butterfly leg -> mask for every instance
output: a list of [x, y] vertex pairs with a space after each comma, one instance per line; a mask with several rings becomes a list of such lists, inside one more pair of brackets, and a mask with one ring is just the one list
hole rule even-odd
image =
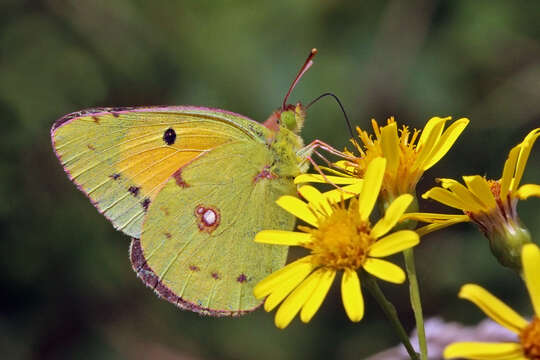
[[[309, 157], [306, 157], [306, 160], [310, 161], [316, 171], [321, 175], [325, 182], [331, 185], [337, 189], [338, 190], [344, 193], [349, 194], [355, 195], [355, 193], [350, 191], [347, 189], [336, 184], [328, 178], [319, 165], [315, 162], [311, 156], [307, 156]], [[323, 156], [319, 154], [315, 151], [318, 155], [322, 157]]]
[[[315, 170], [321, 175], [324, 181], [328, 183], [337, 189], [341, 190], [349, 194], [349, 192], [333, 182], [327, 176], [322, 169], [339, 174], [343, 174], [344, 169], [335, 165], [316, 149], [322, 149], [329, 153], [340, 157], [348, 161], [354, 161], [355, 158], [340, 151], [327, 144], [322, 141], [317, 139], [312, 142], [303, 148], [297, 153], [303, 154], [304, 159], [310, 162]], [[314, 159], [313, 160], [312, 153], [318, 157], [325, 162], [328, 167], [320, 167]], [[333, 170], [338, 169], [339, 171]]]
[[327, 178], [326, 174], [325, 174], [316, 162], [311, 156], [306, 156], [305, 159], [309, 161], [313, 167], [323, 178], [325, 182], [330, 184], [336, 188], [339, 189], [340, 187]]
[[299, 156], [311, 154], [315, 149], [320, 148], [324, 150], [329, 153], [349, 161], [354, 161], [354, 157], [346, 154], [336, 149], [330, 145], [318, 139], [316, 139], [298, 151]]
[[340, 174], [343, 172], [343, 169], [335, 165], [319, 152], [317, 150], [319, 148], [329, 153], [349, 161], [354, 161], [355, 158], [340, 151], [336, 149], [330, 145], [320, 140], [316, 139], [298, 151], [297, 155], [309, 161], [313, 166], [316, 171], [320, 173], [327, 182], [331, 183], [321, 169], [315, 162], [311, 156], [313, 154], [317, 155], [321, 159], [326, 163], [327, 167], [323, 167], [330, 171], [335, 172], [332, 168], [338, 169]]

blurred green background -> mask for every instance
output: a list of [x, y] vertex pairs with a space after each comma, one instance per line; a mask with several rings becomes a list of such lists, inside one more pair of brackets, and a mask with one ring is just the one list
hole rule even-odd
[[[369, 119], [395, 115], [398, 120], [420, 129], [431, 115], [469, 116], [471, 123], [451, 152], [422, 179], [419, 192], [434, 185], [433, 178], [477, 173], [499, 178], [508, 150], [540, 123], [540, 2], [480, 1], [267, 1], [134, 1], [1, 0], [0, 5], [0, 116], [1, 120], [0, 207], [0, 358], [8, 359], [361, 359], [398, 342], [378, 307], [367, 295], [366, 317], [360, 324], [349, 323], [342, 308], [338, 288], [333, 290], [314, 319], [307, 326], [296, 319], [284, 332], [273, 327], [273, 315], [261, 310], [237, 319], [213, 319], [182, 311], [156, 297], [133, 273], [127, 256], [129, 239], [112, 227], [68, 180], [51, 149], [49, 130], [53, 122], [64, 114], [88, 107], [169, 104], [190, 104], [228, 109], [262, 121], [277, 107], [312, 46], [319, 49], [314, 65], [294, 91], [290, 101], [308, 102], [323, 92], [332, 91], [342, 100], [355, 126], [369, 127]], [[459, 286], [467, 281], [482, 284], [520, 311], [532, 314], [525, 288], [514, 274], [498, 265], [489, 252], [486, 240], [473, 226], [463, 225], [426, 237], [416, 252], [426, 316], [438, 315], [471, 324], [484, 317], [472, 304], [456, 299]], [[303, 136], [307, 143], [316, 137], [342, 149], [349, 137], [342, 114], [335, 103], [327, 98], [310, 108]], [[396, 305], [408, 330], [414, 328], [406, 286], [385, 285], [384, 290]], [[533, 199], [519, 204], [520, 215], [533, 234], [540, 234], [539, 200]], [[540, 182], [539, 149], [534, 150], [524, 180]], [[431, 202], [421, 203], [425, 210], [439, 209]]]

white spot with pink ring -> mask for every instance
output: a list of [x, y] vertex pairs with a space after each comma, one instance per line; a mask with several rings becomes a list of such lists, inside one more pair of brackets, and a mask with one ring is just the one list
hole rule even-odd
[[197, 225], [200, 231], [203, 231], [209, 233], [213, 232], [220, 224], [220, 214], [218, 209], [212, 206], [198, 205], [195, 210], [194, 214], [198, 221]]
[[217, 219], [217, 216], [215, 212], [211, 209], [207, 209], [204, 213], [202, 218], [206, 225], [210, 226], [214, 225]]

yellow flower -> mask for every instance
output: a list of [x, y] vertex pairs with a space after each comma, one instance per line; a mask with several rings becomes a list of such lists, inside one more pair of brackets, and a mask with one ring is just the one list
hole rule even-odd
[[[387, 164], [381, 191], [381, 195], [384, 200], [389, 201], [402, 194], [408, 193], [413, 194], [416, 186], [423, 173], [439, 161], [450, 149], [470, 121], [464, 117], [456, 121], [443, 132], [445, 124], [452, 117], [432, 117], [422, 131], [418, 130], [410, 131], [407, 126], [403, 126], [398, 136], [398, 128], [394, 118], [389, 118], [386, 126], [379, 127], [376, 121], [372, 119], [372, 124], [375, 135], [375, 139], [365, 131], [357, 128], [358, 134], [363, 146], [353, 139], [351, 140], [360, 156], [356, 157], [352, 152], [344, 151], [350, 159], [337, 162], [336, 165], [344, 171], [343, 176], [350, 182], [344, 182], [334, 178], [330, 179], [336, 184], [345, 183], [353, 183], [364, 177], [364, 173], [371, 162], [378, 157], [383, 157], [387, 159]], [[297, 178], [295, 182], [322, 181], [322, 175], [308, 174]]]
[[491, 360], [502, 360], [525, 359], [536, 360], [540, 359], [540, 250], [535, 244], [527, 244], [522, 247], [522, 257], [524, 273], [524, 277], [535, 313], [534, 317], [530, 322], [526, 320], [501, 301], [480, 286], [472, 284], [465, 284], [459, 293], [459, 297], [472, 301], [487, 315], [495, 321], [518, 335], [519, 342], [496, 343], [474, 342], [460, 342], [449, 345], [444, 352], [445, 359], [457, 358]]
[[405, 230], [386, 235], [395, 225], [412, 200], [412, 196], [407, 194], [399, 197], [389, 206], [384, 217], [372, 227], [369, 218], [378, 196], [385, 170], [386, 159], [379, 158], [374, 160], [367, 169], [362, 191], [358, 198], [352, 198], [347, 208], [343, 201], [336, 203], [336, 190], [323, 194], [311, 186], [303, 186], [298, 190], [308, 203], [292, 196], [284, 196], [278, 199], [277, 204], [311, 226], [299, 226], [299, 231], [288, 231], [268, 230], [259, 232], [255, 238], [255, 242], [293, 246], [301, 246], [310, 250], [310, 254], [288, 265], [259, 282], [253, 291], [257, 298], [266, 298], [264, 305], [265, 311], [270, 311], [281, 303], [275, 317], [275, 325], [280, 328], [285, 328], [299, 312], [302, 322], [309, 322], [321, 305], [337, 273], [342, 271], [341, 291], [344, 308], [351, 321], [360, 321], [364, 313], [364, 306], [359, 277], [357, 271], [362, 269], [371, 274], [384, 280], [395, 283], [402, 283], [405, 279], [405, 274], [401, 268], [380, 258], [396, 253], [416, 245], [419, 241], [418, 235], [413, 231]]
[[530, 184], [520, 185], [529, 155], [536, 140], [540, 135], [540, 127], [529, 133], [521, 143], [512, 148], [505, 163], [501, 180], [489, 180], [480, 175], [468, 176], [462, 176], [466, 186], [453, 179], [439, 179], [442, 187], [434, 187], [421, 196], [426, 199], [430, 198], [451, 207], [461, 210], [466, 215], [456, 215], [425, 213], [414, 213], [406, 214], [403, 218], [416, 220], [431, 223], [419, 231], [421, 235], [443, 228], [456, 223], [471, 221], [477, 224], [481, 230], [488, 238], [493, 251], [503, 265], [520, 268], [521, 264], [519, 257], [522, 244], [530, 241], [530, 236], [519, 220], [516, 208], [519, 199], [526, 199], [531, 196], [540, 197], [540, 185]]

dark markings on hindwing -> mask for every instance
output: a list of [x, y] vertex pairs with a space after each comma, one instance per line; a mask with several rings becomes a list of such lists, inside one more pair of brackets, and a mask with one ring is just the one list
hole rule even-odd
[[[183, 299], [172, 291], [168, 286], [164, 284], [147, 262], [143, 252], [141, 244], [139, 239], [132, 238], [130, 249], [130, 258], [133, 269], [141, 280], [150, 288], [154, 290], [159, 297], [168, 301], [183, 309], [193, 311], [203, 315], [220, 316], [235, 316], [245, 314], [258, 308], [258, 305], [252, 309], [239, 311], [219, 310], [206, 308], [200, 305]], [[188, 269], [194, 273], [201, 270], [198, 266], [191, 264]], [[216, 280], [221, 278], [219, 273], [213, 272], [210, 276]]]
[[142, 206], [144, 211], [146, 212], [147, 211], [149, 206], [151, 202], [151, 200], [147, 197], [141, 202], [141, 206]]
[[134, 186], [130, 186], [128, 189], [129, 192], [135, 197], [137, 197], [139, 193], [140, 189], [140, 187]]
[[247, 280], [248, 280], [246, 275], [242, 273], [242, 274], [239, 275], [236, 279], [237, 282], [242, 283], [247, 282]]
[[184, 188], [189, 187], [189, 186], [182, 177], [182, 169], [178, 169], [173, 175], [174, 179], [175, 177], [176, 184], [180, 187]]

